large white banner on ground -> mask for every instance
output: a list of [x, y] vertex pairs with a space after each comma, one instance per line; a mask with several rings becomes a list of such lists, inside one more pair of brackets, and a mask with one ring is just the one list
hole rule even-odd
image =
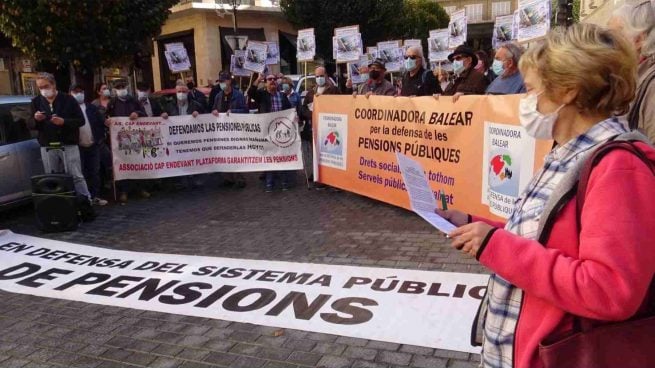
[[217, 118], [212, 114], [176, 116], [163, 119], [159, 117], [141, 118], [134, 120], [127, 118], [112, 118], [111, 135], [114, 174], [115, 180], [130, 179], [146, 179], [216, 172], [237, 172], [283, 170], [302, 170], [301, 144], [295, 110], [290, 109], [284, 111], [266, 114], [220, 114]]
[[469, 344], [470, 327], [480, 301], [485, 292], [487, 275], [268, 261], [121, 251], [81, 245], [15, 234], [7, 230], [0, 230], [0, 289], [11, 292], [116, 306], [264, 325], [466, 352], [480, 352]]

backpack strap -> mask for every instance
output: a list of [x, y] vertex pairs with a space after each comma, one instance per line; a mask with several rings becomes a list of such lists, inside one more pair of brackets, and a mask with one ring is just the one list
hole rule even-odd
[[644, 81], [640, 85], [638, 89], [634, 104], [630, 110], [627, 118], [630, 130], [634, 130], [638, 128], [639, 117], [639, 113], [641, 109], [641, 106], [644, 101], [648, 89], [651, 83], [655, 78], [655, 69], [645, 77]]

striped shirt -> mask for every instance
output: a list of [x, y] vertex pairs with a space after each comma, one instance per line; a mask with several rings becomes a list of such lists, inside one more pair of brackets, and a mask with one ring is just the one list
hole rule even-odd
[[[624, 125], [616, 118], [609, 118], [593, 126], [586, 132], [571, 140], [563, 145], [555, 147], [545, 158], [544, 166], [532, 179], [515, 204], [514, 211], [505, 226], [505, 230], [528, 239], [536, 239], [540, 220], [546, 202], [565, 174], [585, 152], [617, 135], [627, 131]], [[523, 298], [523, 291], [496, 274], [492, 274], [487, 289], [488, 306], [483, 327], [483, 348], [481, 365], [485, 367], [512, 367], [515, 330]]]

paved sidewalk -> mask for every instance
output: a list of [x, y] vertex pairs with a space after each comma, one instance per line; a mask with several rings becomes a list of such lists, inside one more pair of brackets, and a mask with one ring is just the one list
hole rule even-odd
[[[353, 194], [329, 190], [309, 191], [301, 185], [288, 192], [263, 193], [256, 176], [250, 174], [246, 190], [219, 189], [211, 179], [203, 188], [172, 193], [160, 191], [148, 200], [134, 200], [123, 206], [115, 204], [100, 209], [101, 215], [95, 222], [83, 225], [76, 233], [41, 234], [33, 225], [33, 211], [28, 207], [0, 215], [0, 228], [8, 228], [18, 233], [109, 248], [137, 251], [238, 258], [463, 272], [489, 273], [481, 265], [449, 248], [446, 239], [417, 216], [407, 211]], [[0, 367], [242, 367], [246, 368], [319, 367], [375, 368], [380, 367], [475, 367], [480, 359], [478, 355], [332, 335], [202, 318], [146, 311], [0, 292]]]

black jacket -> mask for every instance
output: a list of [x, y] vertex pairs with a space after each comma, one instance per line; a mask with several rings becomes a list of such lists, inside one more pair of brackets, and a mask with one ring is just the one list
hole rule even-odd
[[[148, 97], [148, 102], [151, 107], [152, 111], [153, 117], [158, 117], [164, 112], [162, 107], [158, 99], [152, 97]], [[140, 100], [139, 103], [141, 106], [144, 112], [146, 112], [146, 110], [144, 105]]]
[[128, 117], [132, 112], [136, 112], [139, 117], [145, 117], [146, 114], [141, 105], [133, 96], [128, 95], [125, 99], [121, 99], [116, 97], [112, 98], [107, 107], [107, 117]]
[[[265, 89], [258, 89], [256, 85], [252, 85], [248, 90], [248, 98], [255, 100], [258, 107], [258, 113], [267, 113], [271, 112], [271, 94]], [[292, 107], [288, 99], [284, 93], [278, 91], [276, 92], [282, 99], [282, 110], [290, 109]]]
[[203, 113], [202, 106], [195, 100], [190, 98], [187, 100], [188, 104], [187, 110], [184, 114], [180, 114], [179, 108], [178, 107], [177, 100], [175, 97], [165, 108], [165, 112], [170, 116], [191, 115], [195, 110], [199, 113]]
[[207, 98], [202, 92], [195, 88], [194, 88], [189, 91], [189, 95], [190, 99], [195, 101], [201, 106], [201, 110], [197, 111], [202, 114], [206, 112], [208, 107]]
[[[71, 96], [62, 92], [58, 92], [51, 106], [46, 98], [40, 95], [33, 98], [31, 102], [31, 115], [28, 122], [30, 128], [38, 130], [38, 141], [41, 146], [47, 146], [51, 143], [60, 143], [66, 145], [77, 145], [79, 141], [79, 128], [86, 123], [82, 112], [76, 100]], [[53, 113], [64, 120], [64, 124], [61, 126], [54, 125], [51, 120]], [[36, 121], [33, 116], [38, 110], [46, 115], [46, 119], [41, 121]]]
[[216, 99], [216, 96], [222, 91], [220, 85], [221, 84], [215, 84], [211, 89], [210, 94], [208, 100], [208, 110], [205, 112], [211, 112], [210, 109], [212, 109]]
[[106, 131], [104, 123], [104, 118], [97, 106], [91, 103], [85, 103], [86, 109], [86, 115], [89, 122], [91, 128], [94, 141], [96, 144], [101, 142], [105, 140], [106, 135]]
[[405, 72], [402, 77], [402, 83], [401, 96], [431, 96], [434, 94], [441, 94], [442, 92], [440, 84], [437, 81], [432, 71], [421, 67], [414, 76], [411, 76], [409, 72]]

